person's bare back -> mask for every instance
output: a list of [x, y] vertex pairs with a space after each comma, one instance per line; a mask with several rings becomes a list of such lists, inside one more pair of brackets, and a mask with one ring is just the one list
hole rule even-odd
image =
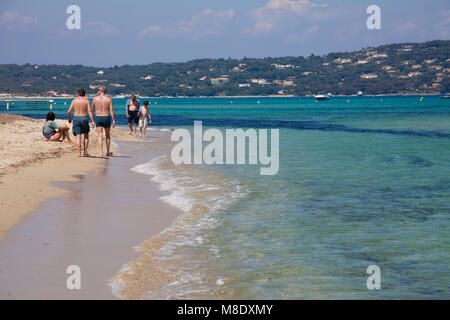
[[93, 103], [93, 110], [95, 107], [96, 116], [109, 116], [110, 114], [110, 108], [112, 103], [112, 99], [108, 96], [104, 95], [99, 95], [94, 98]]
[[76, 137], [78, 152], [78, 154], [81, 158], [81, 134], [84, 138], [83, 142], [84, 156], [89, 156], [88, 152], [89, 132], [90, 131], [89, 124], [89, 116], [92, 121], [92, 126], [95, 127], [95, 122], [94, 118], [93, 113], [90, 107], [90, 103], [86, 95], [85, 89], [81, 88], [78, 90], [76, 98], [73, 100], [67, 113], [68, 121], [70, 123], [72, 123], [72, 113], [74, 110], [73, 124], [72, 128], [72, 132]]
[[114, 155], [110, 151], [110, 146], [111, 138], [110, 134], [111, 130], [111, 119], [112, 121], [112, 127], [115, 128], [115, 114], [112, 99], [106, 95], [106, 87], [100, 86], [98, 89], [98, 95], [93, 100], [91, 112], [95, 112], [99, 145], [100, 152], [100, 156], [103, 157], [103, 130], [104, 130], [106, 139], [107, 157]]
[[72, 101], [71, 110], [73, 106], [74, 114], [74, 116], [87, 116], [89, 111], [90, 103], [87, 97], [78, 96]]
[[141, 116], [141, 117], [145, 118], [149, 112], [148, 108], [145, 106], [144, 106], [140, 108]]

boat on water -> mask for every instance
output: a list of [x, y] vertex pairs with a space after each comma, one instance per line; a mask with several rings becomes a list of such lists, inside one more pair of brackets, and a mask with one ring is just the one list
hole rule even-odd
[[450, 95], [443, 95], [445, 96], [441, 96], [440, 99], [450, 99]]
[[319, 94], [321, 95], [316, 95], [315, 98], [317, 101], [326, 100], [330, 100], [330, 96], [329, 95]]

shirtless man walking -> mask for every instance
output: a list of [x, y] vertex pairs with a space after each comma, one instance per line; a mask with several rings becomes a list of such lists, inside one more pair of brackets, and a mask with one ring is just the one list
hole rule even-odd
[[[126, 116], [128, 120], [128, 125], [130, 129], [130, 135], [136, 136], [136, 132], [138, 123], [139, 123], [139, 113], [140, 101], [136, 98], [135, 94], [132, 94], [130, 100], [129, 98], [126, 104]], [[133, 124], [134, 126], [134, 133], [133, 130]]]
[[77, 96], [72, 102], [67, 114], [68, 122], [71, 123], [72, 119], [71, 115], [73, 110], [74, 110], [73, 126], [72, 131], [76, 138], [77, 145], [78, 151], [78, 156], [81, 157], [81, 134], [84, 138], [83, 144], [84, 156], [89, 156], [88, 152], [89, 134], [90, 131], [88, 113], [90, 118], [92, 121], [92, 127], [95, 127], [95, 121], [92, 110], [90, 108], [90, 104], [89, 100], [85, 96], [86, 94], [85, 89], [80, 88], [82, 89], [78, 89]]
[[111, 125], [111, 119], [112, 121], [112, 127], [115, 128], [115, 115], [112, 100], [110, 97], [106, 96], [106, 87], [102, 86], [98, 88], [98, 96], [93, 99], [92, 107], [92, 111], [95, 112], [96, 126], [96, 130], [98, 135], [98, 139], [100, 151], [100, 156], [103, 157], [103, 128], [104, 128], [106, 140], [106, 146], [107, 152], [106, 156], [109, 157], [113, 155], [110, 151], [110, 145], [111, 139], [110, 135]]

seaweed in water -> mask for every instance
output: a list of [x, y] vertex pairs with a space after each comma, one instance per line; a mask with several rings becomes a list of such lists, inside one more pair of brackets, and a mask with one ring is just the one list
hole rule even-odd
[[408, 162], [408, 164], [421, 166], [425, 167], [429, 167], [433, 165], [434, 164], [430, 161], [422, 158], [418, 156], [412, 156]]

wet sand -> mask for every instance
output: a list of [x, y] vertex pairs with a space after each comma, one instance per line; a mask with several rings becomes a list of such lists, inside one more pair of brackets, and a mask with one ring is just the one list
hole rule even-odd
[[[8, 229], [21, 222], [24, 217], [38, 208], [41, 203], [55, 197], [62, 195], [64, 190], [56, 188], [51, 184], [56, 181], [77, 181], [76, 176], [85, 174], [91, 170], [101, 167], [106, 160], [98, 156], [99, 152], [97, 144], [98, 138], [95, 130], [91, 130], [89, 147], [89, 151], [92, 157], [86, 158], [78, 158], [75, 145], [57, 142], [46, 142], [42, 135], [42, 127], [45, 121], [33, 119], [16, 115], [0, 114], [0, 242]], [[136, 139], [129, 137], [126, 130], [112, 129], [112, 137], [131, 140]], [[71, 126], [66, 120], [56, 119], [57, 124]], [[73, 135], [70, 137], [75, 141]]]
[[[139, 254], [134, 248], [142, 242], [163, 231], [180, 214], [178, 210], [158, 199], [164, 193], [146, 176], [130, 171], [134, 166], [148, 161], [166, 151], [162, 146], [158, 146], [158, 139], [167, 133], [151, 131], [149, 141], [119, 143], [119, 150], [121, 155], [105, 161], [104, 167], [99, 167], [87, 174], [78, 176], [79, 181], [59, 183], [56, 186], [67, 190], [65, 194], [41, 204], [38, 209], [26, 217], [22, 223], [17, 225], [7, 232], [5, 238], [0, 244], [0, 299], [115, 299], [108, 282], [124, 264], [137, 258]], [[70, 276], [66, 272], [68, 265], [78, 265], [81, 269], [81, 290], [67, 290], [66, 279]], [[151, 156], [138, 153], [143, 147], [151, 151]]]

